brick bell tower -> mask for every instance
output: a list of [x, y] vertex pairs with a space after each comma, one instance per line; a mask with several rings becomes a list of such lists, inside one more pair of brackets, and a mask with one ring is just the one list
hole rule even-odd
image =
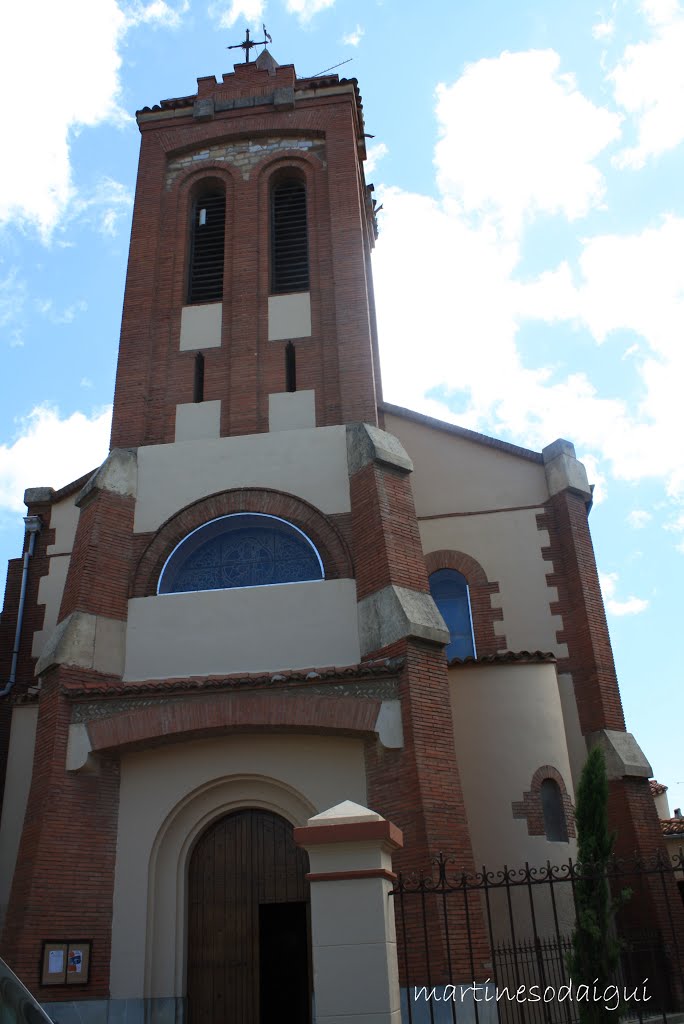
[[[76, 525], [53, 631], [22, 653], [25, 675], [40, 677], [34, 767], [4, 929], [3, 950], [13, 967], [31, 981], [44, 939], [82, 934], [94, 943], [87, 998], [185, 998], [192, 991], [193, 964], [174, 960], [184, 943], [164, 917], [177, 892], [153, 889], [152, 864], [168, 815], [192, 813], [190, 783], [203, 793], [222, 792], [211, 773], [235, 780], [231, 806], [251, 806], [255, 784], [240, 781], [266, 774], [276, 808], [282, 789], [293, 808], [281, 814], [293, 824], [350, 797], [389, 818], [405, 835], [395, 866], [419, 869], [440, 849], [455, 853], [463, 871], [474, 866], [455, 749], [444, 645], [450, 637], [431, 597], [411, 485], [412, 462], [398, 439], [383, 430], [370, 258], [376, 232], [374, 205], [364, 175], [365, 142], [361, 100], [356, 83], [331, 76], [301, 79], [266, 52], [221, 78], [199, 78], [197, 92], [137, 112], [142, 138], [118, 360], [110, 456], [89, 480], [41, 497], [42, 544], [60, 552], [61, 523]], [[242, 516], [252, 531], [269, 518], [275, 543], [307, 540], [317, 553], [320, 572], [268, 580], [293, 586], [201, 582], [206, 568], [195, 561], [193, 583], [174, 588], [163, 580], [206, 529], [229, 529]], [[488, 952], [478, 908], [472, 908], [469, 927], [480, 950], [475, 963], [454, 961], [455, 978], [485, 977]], [[315, 779], [321, 794], [298, 803], [292, 772], [320, 736], [328, 746], [298, 779]], [[219, 761], [247, 734], [245, 761], [221, 768]], [[170, 747], [187, 767], [159, 773], [154, 765]], [[43, 1001], [68, 1000], [71, 992], [39, 983]], [[224, 745], [213, 760], [192, 760], [219, 738]]]
[[299, 427], [377, 421], [378, 365], [370, 261], [376, 230], [372, 199], [362, 171], [365, 145], [362, 105], [356, 82], [329, 77], [297, 80], [293, 65], [280, 67], [265, 50], [255, 62], [238, 65], [218, 83], [214, 77], [198, 79], [198, 95], [167, 100], [137, 113], [142, 139], [123, 316], [112, 433], [112, 447], [134, 447], [180, 440], [257, 433], [286, 421]]

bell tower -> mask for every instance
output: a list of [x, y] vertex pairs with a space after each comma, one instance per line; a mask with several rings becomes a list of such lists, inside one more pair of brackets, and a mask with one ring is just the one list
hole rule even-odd
[[256, 61], [238, 65], [218, 83], [214, 77], [199, 79], [197, 94], [169, 99], [137, 113], [142, 140], [123, 313], [111, 446], [123, 448], [355, 422], [377, 423], [379, 379], [370, 258], [376, 231], [373, 205], [362, 167], [365, 150], [362, 104], [356, 81], [331, 76], [297, 79], [293, 65], [279, 66], [266, 49]]

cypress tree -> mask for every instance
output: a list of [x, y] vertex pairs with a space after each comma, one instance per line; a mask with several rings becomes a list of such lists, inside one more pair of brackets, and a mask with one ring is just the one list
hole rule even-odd
[[583, 770], [578, 789], [575, 814], [578, 840], [578, 879], [575, 886], [575, 898], [577, 918], [568, 965], [575, 988], [580, 984], [589, 985], [590, 999], [579, 1003], [580, 1024], [602, 1024], [616, 1019], [615, 1010], [607, 1008], [602, 1001], [593, 1002], [593, 989], [600, 995], [612, 984], [619, 958], [620, 944], [614, 936], [613, 913], [616, 907], [612, 899], [605, 871], [613, 852], [614, 836], [609, 832], [607, 811], [608, 789], [604, 753], [597, 747], [590, 752]]

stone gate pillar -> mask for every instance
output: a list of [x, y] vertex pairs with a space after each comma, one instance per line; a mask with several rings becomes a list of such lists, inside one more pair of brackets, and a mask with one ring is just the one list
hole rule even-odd
[[349, 800], [311, 818], [305, 826], [294, 830], [294, 841], [308, 851], [310, 862], [312, 946], [316, 1024], [353, 1018], [356, 1024], [400, 1024], [401, 1015], [393, 900], [389, 894], [395, 880], [392, 870], [392, 853], [403, 845], [402, 832], [378, 814]]

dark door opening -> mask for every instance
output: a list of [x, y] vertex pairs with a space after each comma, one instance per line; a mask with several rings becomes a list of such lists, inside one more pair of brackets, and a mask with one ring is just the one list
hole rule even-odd
[[291, 824], [272, 812], [247, 808], [215, 821], [200, 837], [190, 859], [188, 882], [187, 1024], [309, 1024], [311, 997], [309, 964], [307, 854], [293, 842]]
[[261, 904], [259, 911], [260, 1012], [260, 1024], [308, 1024], [310, 1013], [310, 991], [308, 961], [308, 906], [304, 902]]

